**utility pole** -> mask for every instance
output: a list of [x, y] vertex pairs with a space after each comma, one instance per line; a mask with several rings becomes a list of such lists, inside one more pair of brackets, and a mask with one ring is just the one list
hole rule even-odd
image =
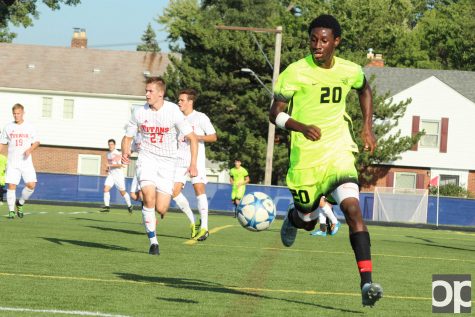
[[[215, 29], [222, 30], [245, 31], [249, 31], [259, 33], [274, 33], [276, 37], [275, 42], [275, 49], [274, 62], [272, 82], [272, 90], [278, 77], [280, 68], [281, 51], [282, 39], [282, 26], [278, 26], [274, 29], [268, 28], [242, 27], [236, 26], [230, 26], [218, 25]], [[272, 176], [273, 154], [274, 150], [275, 132], [275, 125], [269, 121], [267, 143], [266, 160], [264, 185], [271, 185]], [[272, 104], [273, 100], [272, 99], [270, 104], [269, 109]]]

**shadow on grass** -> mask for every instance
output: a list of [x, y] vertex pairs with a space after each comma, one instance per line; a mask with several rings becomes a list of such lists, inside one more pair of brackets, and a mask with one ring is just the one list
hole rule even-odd
[[338, 311], [347, 313], [362, 314], [364, 313], [360, 311], [350, 310], [330, 306], [315, 304], [315, 303], [274, 297], [262, 295], [250, 292], [243, 291], [222, 285], [218, 283], [205, 281], [196, 279], [181, 278], [159, 277], [146, 276], [129, 273], [114, 273], [120, 278], [125, 280], [139, 282], [156, 283], [168, 287], [198, 291], [212, 292], [242, 296], [248, 296], [261, 299], [278, 300], [296, 304], [306, 305], [334, 311]]
[[464, 251], [468, 251], [472, 252], [475, 251], [475, 249], [473, 248], [463, 248], [451, 246], [444, 245], [433, 242], [432, 240], [421, 238], [409, 236], [406, 237], [411, 238], [412, 238], [424, 241], [427, 243], [417, 242], [412, 244], [416, 244], [426, 246], [441, 248], [452, 250]]
[[144, 235], [147, 234], [143, 231], [138, 231], [122, 229], [112, 228], [107, 227], [91, 226], [84, 226], [86, 227], [100, 230], [105, 231], [109, 231], [121, 233], [137, 235]]
[[185, 299], [179, 298], [171, 298], [157, 297], [156, 299], [164, 301], [179, 303], [193, 304], [197, 304], [199, 303], [198, 301]]
[[71, 219], [78, 220], [82, 220], [95, 222], [108, 223], [112, 223], [129, 224], [136, 224], [136, 222], [125, 222], [121, 221], [105, 220], [99, 219], [87, 218], [75, 217], [71, 217]]
[[102, 249], [117, 251], [122, 251], [133, 252], [144, 253], [142, 252], [135, 251], [129, 248], [124, 247], [115, 245], [92, 242], [82, 241], [77, 240], [59, 239], [57, 238], [39, 237], [53, 243], [60, 245], [69, 244], [76, 245], [78, 246], [91, 248]]

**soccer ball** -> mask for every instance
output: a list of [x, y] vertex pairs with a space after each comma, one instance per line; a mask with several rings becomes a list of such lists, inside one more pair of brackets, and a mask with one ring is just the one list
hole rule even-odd
[[276, 217], [276, 208], [271, 198], [263, 192], [254, 192], [245, 195], [241, 200], [237, 208], [237, 218], [240, 224], [246, 229], [253, 231], [260, 231], [268, 229]]

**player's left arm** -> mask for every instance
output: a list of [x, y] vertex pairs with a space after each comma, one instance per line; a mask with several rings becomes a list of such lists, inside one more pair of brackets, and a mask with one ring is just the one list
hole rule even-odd
[[360, 107], [362, 112], [363, 118], [363, 125], [361, 133], [361, 136], [364, 143], [364, 150], [369, 151], [372, 155], [376, 147], [377, 143], [372, 127], [373, 125], [373, 105], [372, 92], [368, 83], [365, 78], [362, 88], [358, 89], [357, 90], [359, 98]]
[[190, 165], [188, 171], [191, 177], [194, 177], [198, 175], [197, 166], [198, 145], [198, 138], [194, 132], [192, 132], [184, 136], [190, 141], [191, 160]]
[[28, 158], [35, 149], [39, 147], [40, 143], [41, 142], [37, 141], [33, 143], [32, 143], [30, 147], [26, 151], [25, 149], [24, 156], [26, 158]]
[[204, 135], [197, 135], [198, 139], [198, 141], [202, 141], [208, 143], [216, 142], [217, 140], [217, 136], [216, 131], [212, 124], [211, 123], [210, 119], [206, 116], [205, 115], [203, 122], [201, 123], [203, 131], [204, 131]]

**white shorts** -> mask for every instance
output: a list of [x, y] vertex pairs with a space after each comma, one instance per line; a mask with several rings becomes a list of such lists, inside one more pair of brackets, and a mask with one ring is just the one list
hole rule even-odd
[[109, 174], [106, 179], [105, 182], [104, 186], [107, 186], [112, 188], [115, 185], [120, 191], [124, 191], [126, 187], [125, 186], [125, 178], [123, 174]]
[[[182, 167], [176, 167], [174, 182], [177, 183], [182, 183], [184, 186], [188, 180], [190, 180], [189, 174], [187, 172], [188, 168]], [[204, 169], [198, 169], [198, 174], [196, 177], [192, 177], [191, 179], [191, 183], [193, 184], [200, 183], [207, 184], [206, 170]]]
[[29, 163], [25, 163], [24, 165], [23, 163], [21, 167], [8, 167], [8, 163], [7, 166], [5, 178], [5, 182], [9, 184], [13, 184], [17, 185], [20, 183], [21, 177], [25, 183], [37, 182], [37, 179], [35, 170], [32, 162]]
[[141, 188], [145, 187], [145, 184], [150, 183], [155, 186], [157, 191], [167, 194], [172, 195], [174, 184], [174, 180], [176, 160], [175, 158], [165, 157], [158, 157], [154, 159], [151, 159], [147, 157], [139, 155], [139, 158], [137, 162], [137, 167], [136, 174], [140, 184]]
[[132, 180], [130, 191], [132, 193], [133, 193], [137, 192], [141, 190], [141, 188], [136, 175], [135, 175]]

